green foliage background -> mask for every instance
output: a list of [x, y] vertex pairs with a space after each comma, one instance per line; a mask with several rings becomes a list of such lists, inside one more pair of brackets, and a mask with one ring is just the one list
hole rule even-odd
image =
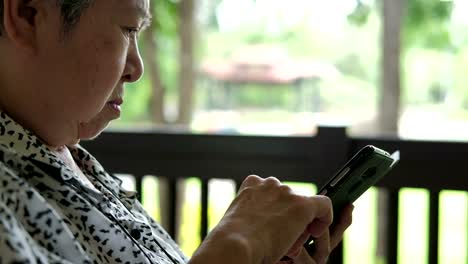
[[[353, 104], [371, 109], [375, 108], [377, 91], [380, 87], [380, 56], [381, 0], [359, 2], [348, 18], [349, 24], [343, 26], [342, 34], [338, 36], [324, 34], [304, 23], [298, 23], [273, 34], [268, 32], [265, 23], [252, 24], [230, 32], [220, 32], [215, 13], [217, 6], [222, 0], [213, 0], [212, 10], [207, 14], [206, 23], [200, 26], [196, 48], [196, 54], [198, 61], [209, 58], [226, 58], [236, 49], [246, 44], [259, 43], [273, 44], [286, 49], [293, 58], [308, 58], [329, 62], [337, 67], [343, 76], [320, 82], [324, 104], [330, 108], [348, 106]], [[468, 91], [465, 87], [468, 79], [464, 73], [467, 68], [468, 40], [468, 26], [454, 27], [451, 23], [451, 14], [454, 2], [435, 0], [408, 0], [405, 7], [402, 56], [403, 98], [405, 105], [415, 105], [439, 103], [432, 98], [435, 91], [450, 94], [448, 111], [454, 112], [456, 116], [465, 116], [464, 112], [468, 110]], [[178, 75], [177, 54], [178, 50], [177, 31], [177, 1], [162, 0], [153, 2], [155, 37], [159, 46], [158, 61], [161, 67], [161, 76], [167, 90], [169, 106], [177, 95]], [[126, 92], [127, 101], [121, 123], [126, 124], [135, 121], [150, 122], [149, 111], [151, 91], [146, 75], [140, 83], [130, 85]], [[248, 89], [241, 90], [234, 94], [237, 107], [271, 107], [289, 109], [294, 98], [287, 89], [279, 89], [270, 95], [271, 99], [265, 100], [263, 87], [252, 86]], [[198, 110], [203, 104], [203, 87], [198, 84], [196, 92]]]

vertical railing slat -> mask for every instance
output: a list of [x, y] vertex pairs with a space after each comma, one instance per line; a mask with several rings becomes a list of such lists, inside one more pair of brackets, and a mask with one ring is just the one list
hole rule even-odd
[[202, 178], [201, 181], [201, 219], [200, 232], [201, 240], [202, 242], [207, 235], [208, 233], [208, 204], [209, 184], [209, 180], [207, 179]]
[[171, 178], [167, 181], [168, 187], [168, 196], [168, 201], [167, 201], [169, 209], [169, 228], [168, 232], [172, 238], [177, 239], [177, 203], [178, 203], [177, 198], [177, 180], [172, 178]]
[[430, 191], [429, 214], [429, 239], [428, 243], [429, 257], [429, 264], [438, 264], [438, 253], [439, 231], [439, 191]]
[[138, 199], [140, 203], [142, 203], [143, 187], [142, 188], [143, 175], [133, 175], [133, 176], [135, 180], [135, 191], [138, 193], [137, 198]]
[[235, 184], [236, 196], [237, 194], [238, 193], [243, 181], [236, 179], [235, 181], [234, 179]]
[[399, 189], [389, 189], [388, 192], [388, 204], [387, 206], [388, 228], [386, 240], [387, 240], [386, 249], [387, 264], [397, 264], [398, 248], [398, 227], [399, 223], [398, 222], [399, 214], [398, 210], [399, 206]]

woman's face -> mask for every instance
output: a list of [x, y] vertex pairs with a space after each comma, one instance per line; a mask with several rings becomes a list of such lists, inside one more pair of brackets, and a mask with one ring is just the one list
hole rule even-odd
[[[78, 23], [68, 35], [63, 35], [59, 23], [55, 23], [42, 28], [49, 28], [40, 34], [40, 43], [44, 43], [48, 47], [38, 54], [39, 60], [43, 62], [44, 71], [38, 74], [39, 82], [47, 85], [42, 96], [48, 98], [47, 107], [55, 116], [54, 120], [62, 120], [70, 138], [68, 144], [76, 143], [81, 139], [88, 139], [97, 136], [110, 122], [120, 116], [120, 105], [123, 101], [125, 83], [137, 81], [143, 73], [143, 64], [138, 50], [137, 41], [138, 31], [148, 23], [149, 0], [95, 0], [91, 6], [84, 11]], [[59, 10], [55, 14], [56, 18], [50, 20], [61, 20]]]

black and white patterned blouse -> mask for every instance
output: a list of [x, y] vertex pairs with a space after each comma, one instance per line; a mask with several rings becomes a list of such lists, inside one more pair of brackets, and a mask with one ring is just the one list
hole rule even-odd
[[74, 172], [57, 157], [35, 135], [18, 124], [4, 113], [0, 111], [0, 263], [157, 263], [186, 263], [187, 259], [169, 236], [145, 211], [136, 199], [136, 193], [123, 190], [119, 179], [107, 173], [95, 159], [80, 146], [69, 147], [77, 164], [99, 192], [87, 187]]

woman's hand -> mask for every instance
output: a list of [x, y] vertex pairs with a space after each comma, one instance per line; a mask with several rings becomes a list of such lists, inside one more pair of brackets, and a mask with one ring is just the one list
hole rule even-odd
[[[281, 184], [279, 180], [272, 177], [265, 179], [253, 175], [246, 178], [241, 187], [238, 194], [215, 229], [213, 229], [192, 258], [190, 263], [237, 263], [270, 264], [281, 263], [280, 259], [288, 254], [295, 260], [304, 262], [293, 262], [297, 263], [322, 263], [327, 258], [332, 247], [336, 246], [341, 239], [345, 224], [329, 235], [329, 227], [333, 220], [333, 213], [330, 198], [323, 196], [314, 196], [310, 197], [294, 194], [288, 186]], [[302, 247], [310, 235], [316, 238], [317, 249], [308, 260], [307, 253]], [[309, 260], [314, 262], [305, 262]]]
[[330, 229], [325, 231], [322, 235], [314, 240], [314, 249], [311, 253], [303, 246], [305, 242], [304, 238], [308, 239], [308, 235], [305, 231], [286, 255], [290, 260], [280, 261], [279, 264], [286, 264], [290, 263], [301, 264], [317, 264], [326, 263], [329, 255], [338, 245], [342, 240], [344, 232], [352, 224], [352, 212], [355, 206], [349, 205], [344, 208], [339, 219]]

